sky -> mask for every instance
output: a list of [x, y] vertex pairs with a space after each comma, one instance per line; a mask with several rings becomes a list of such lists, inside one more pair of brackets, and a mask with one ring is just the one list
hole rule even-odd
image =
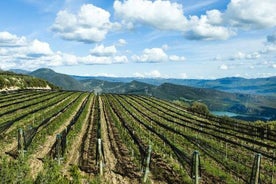
[[32, 71], [41, 68], [50, 68], [60, 73], [84, 76], [133, 77], [152, 78], [211, 79], [227, 77], [235, 77], [254, 78], [276, 76], [276, 0], [147, 0], [17, 0], [0, 1], [0, 69], [4, 70], [15, 69], [22, 69]]

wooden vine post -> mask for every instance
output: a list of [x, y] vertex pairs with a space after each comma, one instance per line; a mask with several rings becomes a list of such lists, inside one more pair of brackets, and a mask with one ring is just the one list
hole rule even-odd
[[147, 179], [150, 169], [149, 171], [150, 161], [152, 149], [151, 145], [149, 145], [148, 153], [146, 163], [146, 167], [143, 180], [144, 184], [147, 180]]
[[199, 157], [199, 153], [197, 150], [193, 152], [192, 161], [192, 171], [191, 175], [194, 180], [194, 184], [199, 184], [200, 174], [201, 174], [200, 171], [200, 162]]
[[101, 139], [98, 139], [98, 151], [99, 157], [98, 158], [99, 160], [98, 161], [100, 174], [102, 177], [103, 173], [103, 159], [102, 148], [102, 144]]
[[256, 154], [253, 165], [250, 179], [250, 184], [259, 184], [260, 182], [260, 170], [261, 158], [261, 154], [259, 153], [257, 154]]
[[58, 163], [59, 166], [61, 163], [62, 158], [63, 160], [62, 155], [61, 151], [62, 153], [61, 148], [61, 140], [62, 142], [61, 137], [62, 137], [61, 134], [57, 134], [56, 137], [56, 149], [55, 147], [56, 151], [56, 159]]
[[24, 133], [22, 129], [20, 127], [18, 130], [18, 151], [20, 156], [24, 157], [25, 149], [24, 150], [25, 146]]
[[225, 159], [227, 159], [228, 155], [228, 143], [226, 141], [225, 146]]

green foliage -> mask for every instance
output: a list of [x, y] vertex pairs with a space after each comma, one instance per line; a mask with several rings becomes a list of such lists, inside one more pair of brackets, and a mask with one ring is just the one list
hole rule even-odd
[[184, 101], [180, 100], [173, 100], [173, 104], [174, 103], [180, 106], [185, 108], [189, 108], [190, 106], [190, 104]]
[[36, 88], [44, 88], [49, 87], [56, 90], [59, 89], [57, 86], [55, 86], [44, 80], [40, 79], [30, 76], [21, 74], [17, 74], [10, 72], [0, 72], [0, 89], [11, 88], [21, 89]]
[[5, 156], [1, 158], [0, 163], [0, 183], [12, 183], [25, 184], [32, 183], [31, 180], [30, 176], [28, 174], [30, 169], [24, 158], [20, 158], [17, 160], [13, 160], [9, 161], [7, 157], [6, 158]]
[[83, 183], [81, 181], [82, 177], [79, 171], [79, 168], [75, 165], [73, 165], [70, 169], [70, 174], [73, 180], [71, 183], [75, 184], [79, 184]]
[[40, 183], [47, 184], [56, 184], [58, 183], [63, 184], [70, 183], [70, 182], [62, 173], [62, 168], [60, 165], [59, 166], [55, 160], [46, 159], [44, 163], [44, 167], [43, 171], [40, 172], [35, 182], [35, 184], [42, 184]]
[[190, 108], [191, 111], [196, 112], [200, 114], [207, 115], [209, 114], [209, 110], [206, 104], [196, 101], [195, 103], [194, 101]]
[[[208, 114], [207, 106], [199, 102], [194, 102], [190, 108], [196, 113], [189, 111], [181, 105], [148, 97], [129, 95], [104, 95], [101, 97], [103, 104], [103, 109], [108, 125], [117, 134], [124, 145], [126, 145], [125, 156], [139, 168], [141, 160], [148, 144], [152, 144], [153, 152], [150, 180], [158, 180], [163, 181], [168, 177], [172, 182], [175, 177], [184, 183], [191, 183], [192, 179], [188, 176], [189, 170], [189, 160], [191, 153], [195, 150], [199, 150], [201, 154], [201, 164], [204, 168], [202, 180], [207, 183], [227, 183], [242, 183], [237, 178], [245, 180], [250, 176], [253, 152], [261, 152], [264, 158], [268, 155], [273, 155], [273, 150], [269, 148], [276, 145], [274, 135], [276, 122], [266, 122], [258, 121], [254, 123], [234, 120], [230, 118], [221, 118], [209, 115], [204, 117], [198, 114]], [[26, 94], [22, 98], [21, 93], [16, 94], [0, 95], [0, 105], [4, 106], [10, 103], [20, 102], [15, 105], [2, 108], [1, 114], [13, 109], [17, 112], [5, 114], [0, 118], [2, 122], [17, 120], [9, 129], [10, 137], [0, 140], [0, 149], [7, 145], [6, 141], [12, 140], [16, 135], [17, 125], [28, 125], [34, 118], [33, 127], [40, 127], [25, 155], [27, 157], [37, 151], [39, 146], [44, 146], [47, 138], [65, 127], [79, 110], [82, 103], [89, 94], [80, 92], [65, 96], [59, 92], [54, 92], [48, 95]], [[8, 157], [0, 158], [0, 183], [81, 183], [107, 183], [104, 178], [96, 177], [83, 176], [77, 166], [69, 166], [64, 169], [54, 160], [43, 160], [44, 168], [34, 182], [29, 175], [35, 172], [30, 170], [24, 159], [13, 160]], [[66, 154], [63, 161], [67, 165], [66, 155], [70, 155], [77, 142], [76, 137], [80, 136], [81, 129], [86, 125], [91, 108], [98, 109], [98, 104], [96, 105], [91, 94], [87, 103], [74, 125], [68, 129]], [[262, 162], [261, 175], [263, 183], [269, 183], [273, 168], [270, 159], [263, 159]], [[49, 124], [40, 125], [44, 118], [51, 118], [56, 112], [62, 109], [69, 105], [67, 109], [51, 120]], [[21, 113], [27, 117], [17, 119]], [[27, 104], [33, 108], [22, 108]], [[96, 116], [90, 116], [97, 122]], [[47, 104], [54, 104], [51, 109]], [[26, 114], [37, 109], [33, 114]], [[42, 112], [38, 108], [45, 107]], [[43, 99], [44, 103], [37, 103]], [[188, 158], [183, 160], [184, 156]], [[29, 96], [36, 97], [33, 99]]]

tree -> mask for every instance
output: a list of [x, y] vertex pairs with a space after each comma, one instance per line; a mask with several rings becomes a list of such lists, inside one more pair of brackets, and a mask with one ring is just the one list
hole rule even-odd
[[190, 108], [191, 111], [199, 113], [204, 115], [208, 115], [209, 114], [209, 110], [206, 104], [196, 101], [195, 101]]

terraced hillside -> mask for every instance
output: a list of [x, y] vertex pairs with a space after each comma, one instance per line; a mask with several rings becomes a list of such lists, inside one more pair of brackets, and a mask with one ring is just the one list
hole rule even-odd
[[227, 183], [275, 183], [276, 177], [275, 157], [276, 147], [276, 122], [262, 123], [251, 123], [194, 113], [176, 104], [154, 98], [134, 95], [102, 95], [98, 96], [87, 92], [44, 92], [27, 91], [0, 95], [0, 178], [1, 183], [22, 183], [30, 182], [43, 183], [47, 182], [62, 183], [166, 183], [197, 183]]

